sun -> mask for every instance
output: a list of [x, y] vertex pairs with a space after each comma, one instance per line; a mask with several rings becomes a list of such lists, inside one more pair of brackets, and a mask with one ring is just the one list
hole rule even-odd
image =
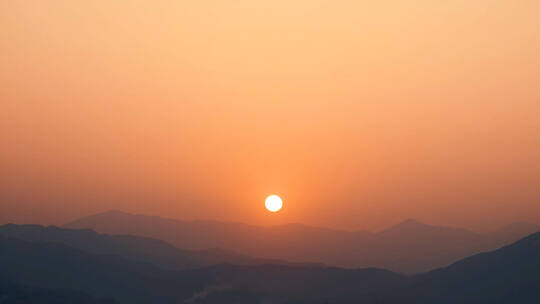
[[282, 200], [279, 196], [275, 195], [271, 195], [266, 198], [265, 203], [266, 209], [272, 212], [276, 212], [280, 210], [282, 208], [283, 202], [282, 204]]

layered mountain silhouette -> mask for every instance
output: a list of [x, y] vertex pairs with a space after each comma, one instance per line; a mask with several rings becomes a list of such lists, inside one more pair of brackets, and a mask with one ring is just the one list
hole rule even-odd
[[515, 241], [535, 231], [540, 231], [540, 227], [529, 224], [517, 224], [489, 234], [480, 234], [464, 229], [426, 225], [414, 220], [407, 220], [378, 234], [364, 231], [343, 231], [293, 224], [271, 227], [261, 227], [237, 223], [209, 221], [185, 221], [161, 218], [156, 216], [134, 215], [118, 211], [110, 211], [79, 219], [63, 226], [67, 228], [84, 229], [93, 229], [101, 233], [138, 235], [162, 240], [179, 247], [194, 250], [218, 248], [267, 259], [279, 259], [295, 262], [317, 262], [342, 267], [379, 267], [402, 273], [414, 273], [423, 272], [448, 265], [458, 260], [479, 252], [495, 249]]
[[30, 242], [11, 237], [0, 236], [0, 272], [4, 281], [0, 285], [0, 298], [4, 303], [43, 303], [30, 301], [17, 302], [13, 299], [19, 286], [26, 286], [32, 290], [59, 290], [78, 297], [86, 295], [91, 298], [84, 303], [100, 298], [112, 298], [119, 303], [327, 303], [434, 303], [540, 303], [540, 233], [535, 233], [515, 243], [494, 251], [478, 254], [459, 261], [447, 267], [414, 276], [407, 276], [380, 269], [346, 269], [331, 267], [319, 267], [263, 264], [253, 266], [224, 264], [188, 270], [175, 271], [120, 256], [90, 253], [60, 243], [44, 242]]
[[224, 263], [239, 265], [278, 264], [293, 264], [285, 261], [255, 258], [219, 249], [197, 250], [188, 250], [176, 248], [170, 244], [160, 240], [144, 237], [128, 235], [109, 235], [101, 234], [89, 229], [65, 229], [53, 226], [46, 227], [38, 225], [21, 225], [7, 224], [0, 227], [0, 236], [15, 238], [31, 242], [48, 243], [59, 243], [91, 253], [100, 254], [118, 255], [132, 260], [151, 263], [164, 268], [176, 270], [197, 268]]

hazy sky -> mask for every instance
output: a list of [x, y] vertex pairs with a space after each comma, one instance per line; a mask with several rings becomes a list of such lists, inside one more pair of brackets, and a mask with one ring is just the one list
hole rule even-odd
[[[428, 223], [488, 229], [519, 220], [540, 223], [540, 1], [526, 0], [384, 1], [320, 0], [208, 0], [176, 1], [108, 0], [86, 1], [70, 0], [24, 1], [2, 0], [0, 8], [0, 222], [60, 224], [74, 218], [110, 209], [188, 219], [219, 219], [266, 225], [294, 222], [350, 229], [378, 229], [411, 217]], [[284, 199], [284, 209], [275, 215], [264, 210], [264, 197], [275, 192]]]

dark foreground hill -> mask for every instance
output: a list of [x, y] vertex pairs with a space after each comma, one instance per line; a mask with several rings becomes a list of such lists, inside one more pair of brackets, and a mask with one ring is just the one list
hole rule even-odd
[[414, 285], [410, 289], [414, 301], [422, 303], [438, 303], [442, 304], [461, 303], [479, 304], [484, 303], [540, 303], [540, 233], [535, 233], [515, 243], [492, 252], [481, 253], [462, 260], [448, 267], [417, 276], [414, 281]]
[[255, 258], [220, 249], [190, 250], [180, 249], [160, 240], [144, 237], [125, 235], [112, 235], [100, 234], [88, 229], [66, 229], [53, 226], [46, 227], [38, 225], [23, 225], [7, 224], [0, 227], [0, 235], [19, 239], [30, 242], [51, 243], [59, 243], [91, 253], [99, 254], [118, 255], [136, 261], [148, 262], [160, 267], [174, 270], [191, 269], [225, 263], [240, 265], [277, 264], [291, 264], [285, 261]]
[[5, 304], [75, 304], [113, 304], [118, 303], [112, 299], [98, 299], [83, 292], [66, 289], [50, 289], [22, 286], [9, 280], [0, 277], [0, 303]]
[[[111, 297], [122, 303], [324, 303], [401, 303], [439, 304], [462, 303], [506, 303], [511, 304], [540, 303], [540, 233], [535, 233], [513, 244], [495, 251], [479, 254], [460, 261], [448, 267], [415, 276], [405, 276], [379, 269], [344, 269], [329, 267], [316, 267], [277, 265], [240, 266], [228, 265], [218, 265], [194, 270], [176, 271], [165, 270], [152, 265], [133, 261], [117, 256], [92, 254], [57, 243], [32, 243], [12, 238], [0, 237], [0, 272], [12, 281], [34, 288], [66, 288], [86, 293], [98, 298]], [[6, 293], [0, 293], [0, 298], [6, 297]]]
[[64, 226], [68, 228], [91, 228], [101, 233], [138, 235], [163, 240], [181, 248], [196, 250], [211, 248], [220, 248], [267, 259], [279, 259], [295, 262], [318, 262], [341, 267], [376, 267], [409, 274], [423, 272], [449, 265], [458, 260], [480, 252], [492, 250], [513, 242], [529, 234], [540, 230], [538, 226], [524, 223], [513, 225], [490, 234], [480, 234], [464, 229], [425, 225], [413, 220], [407, 220], [393, 227], [378, 233], [359, 231], [352, 232], [312, 227], [294, 224], [271, 227], [261, 227], [236, 223], [208, 221], [182, 221], [152, 216], [134, 215], [118, 211], [111, 211], [79, 219]]

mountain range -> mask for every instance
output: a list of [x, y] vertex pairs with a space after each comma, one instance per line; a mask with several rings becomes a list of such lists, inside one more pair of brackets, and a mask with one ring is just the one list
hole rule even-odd
[[[532, 234], [514, 243], [493, 251], [477, 254], [456, 262], [449, 266], [417, 275], [405, 275], [377, 268], [348, 269], [316, 265], [301, 265], [269, 264], [242, 265], [222, 264], [191, 269], [179, 270], [137, 257], [138, 251], [144, 252], [144, 246], [137, 246], [138, 242], [147, 243], [147, 238], [136, 239], [130, 244], [131, 251], [115, 249], [114, 253], [102, 249], [80, 250], [89, 244], [99, 245], [96, 239], [108, 240], [108, 246], [123, 248], [123, 240], [83, 230], [11, 225], [2, 227], [0, 235], [0, 303], [47, 303], [30, 300], [40, 294], [66, 299], [84, 299], [81, 303], [182, 303], [385, 303], [451, 304], [458, 303], [540, 303], [540, 232]], [[32, 237], [32, 235], [54, 235], [48, 240]], [[60, 242], [58, 235], [66, 233], [72, 236]], [[48, 303], [70, 303], [54, 300]], [[27, 233], [28, 229], [39, 232]]]
[[515, 241], [527, 235], [540, 230], [540, 226], [526, 223], [517, 223], [491, 233], [480, 234], [464, 229], [427, 225], [411, 219], [377, 233], [362, 231], [345, 231], [305, 226], [300, 224], [292, 224], [270, 227], [262, 227], [238, 223], [210, 221], [184, 221], [153, 216], [135, 215], [119, 211], [110, 211], [78, 219], [64, 225], [65, 228], [82, 229], [92, 229], [100, 233], [144, 236], [165, 241], [175, 246], [191, 250], [204, 250], [210, 248], [217, 248], [263, 259], [274, 259], [300, 263], [323, 263], [327, 265], [342, 267], [378, 267], [401, 273], [410, 274], [424, 272], [449, 265], [454, 262], [474, 254], [495, 249]]

